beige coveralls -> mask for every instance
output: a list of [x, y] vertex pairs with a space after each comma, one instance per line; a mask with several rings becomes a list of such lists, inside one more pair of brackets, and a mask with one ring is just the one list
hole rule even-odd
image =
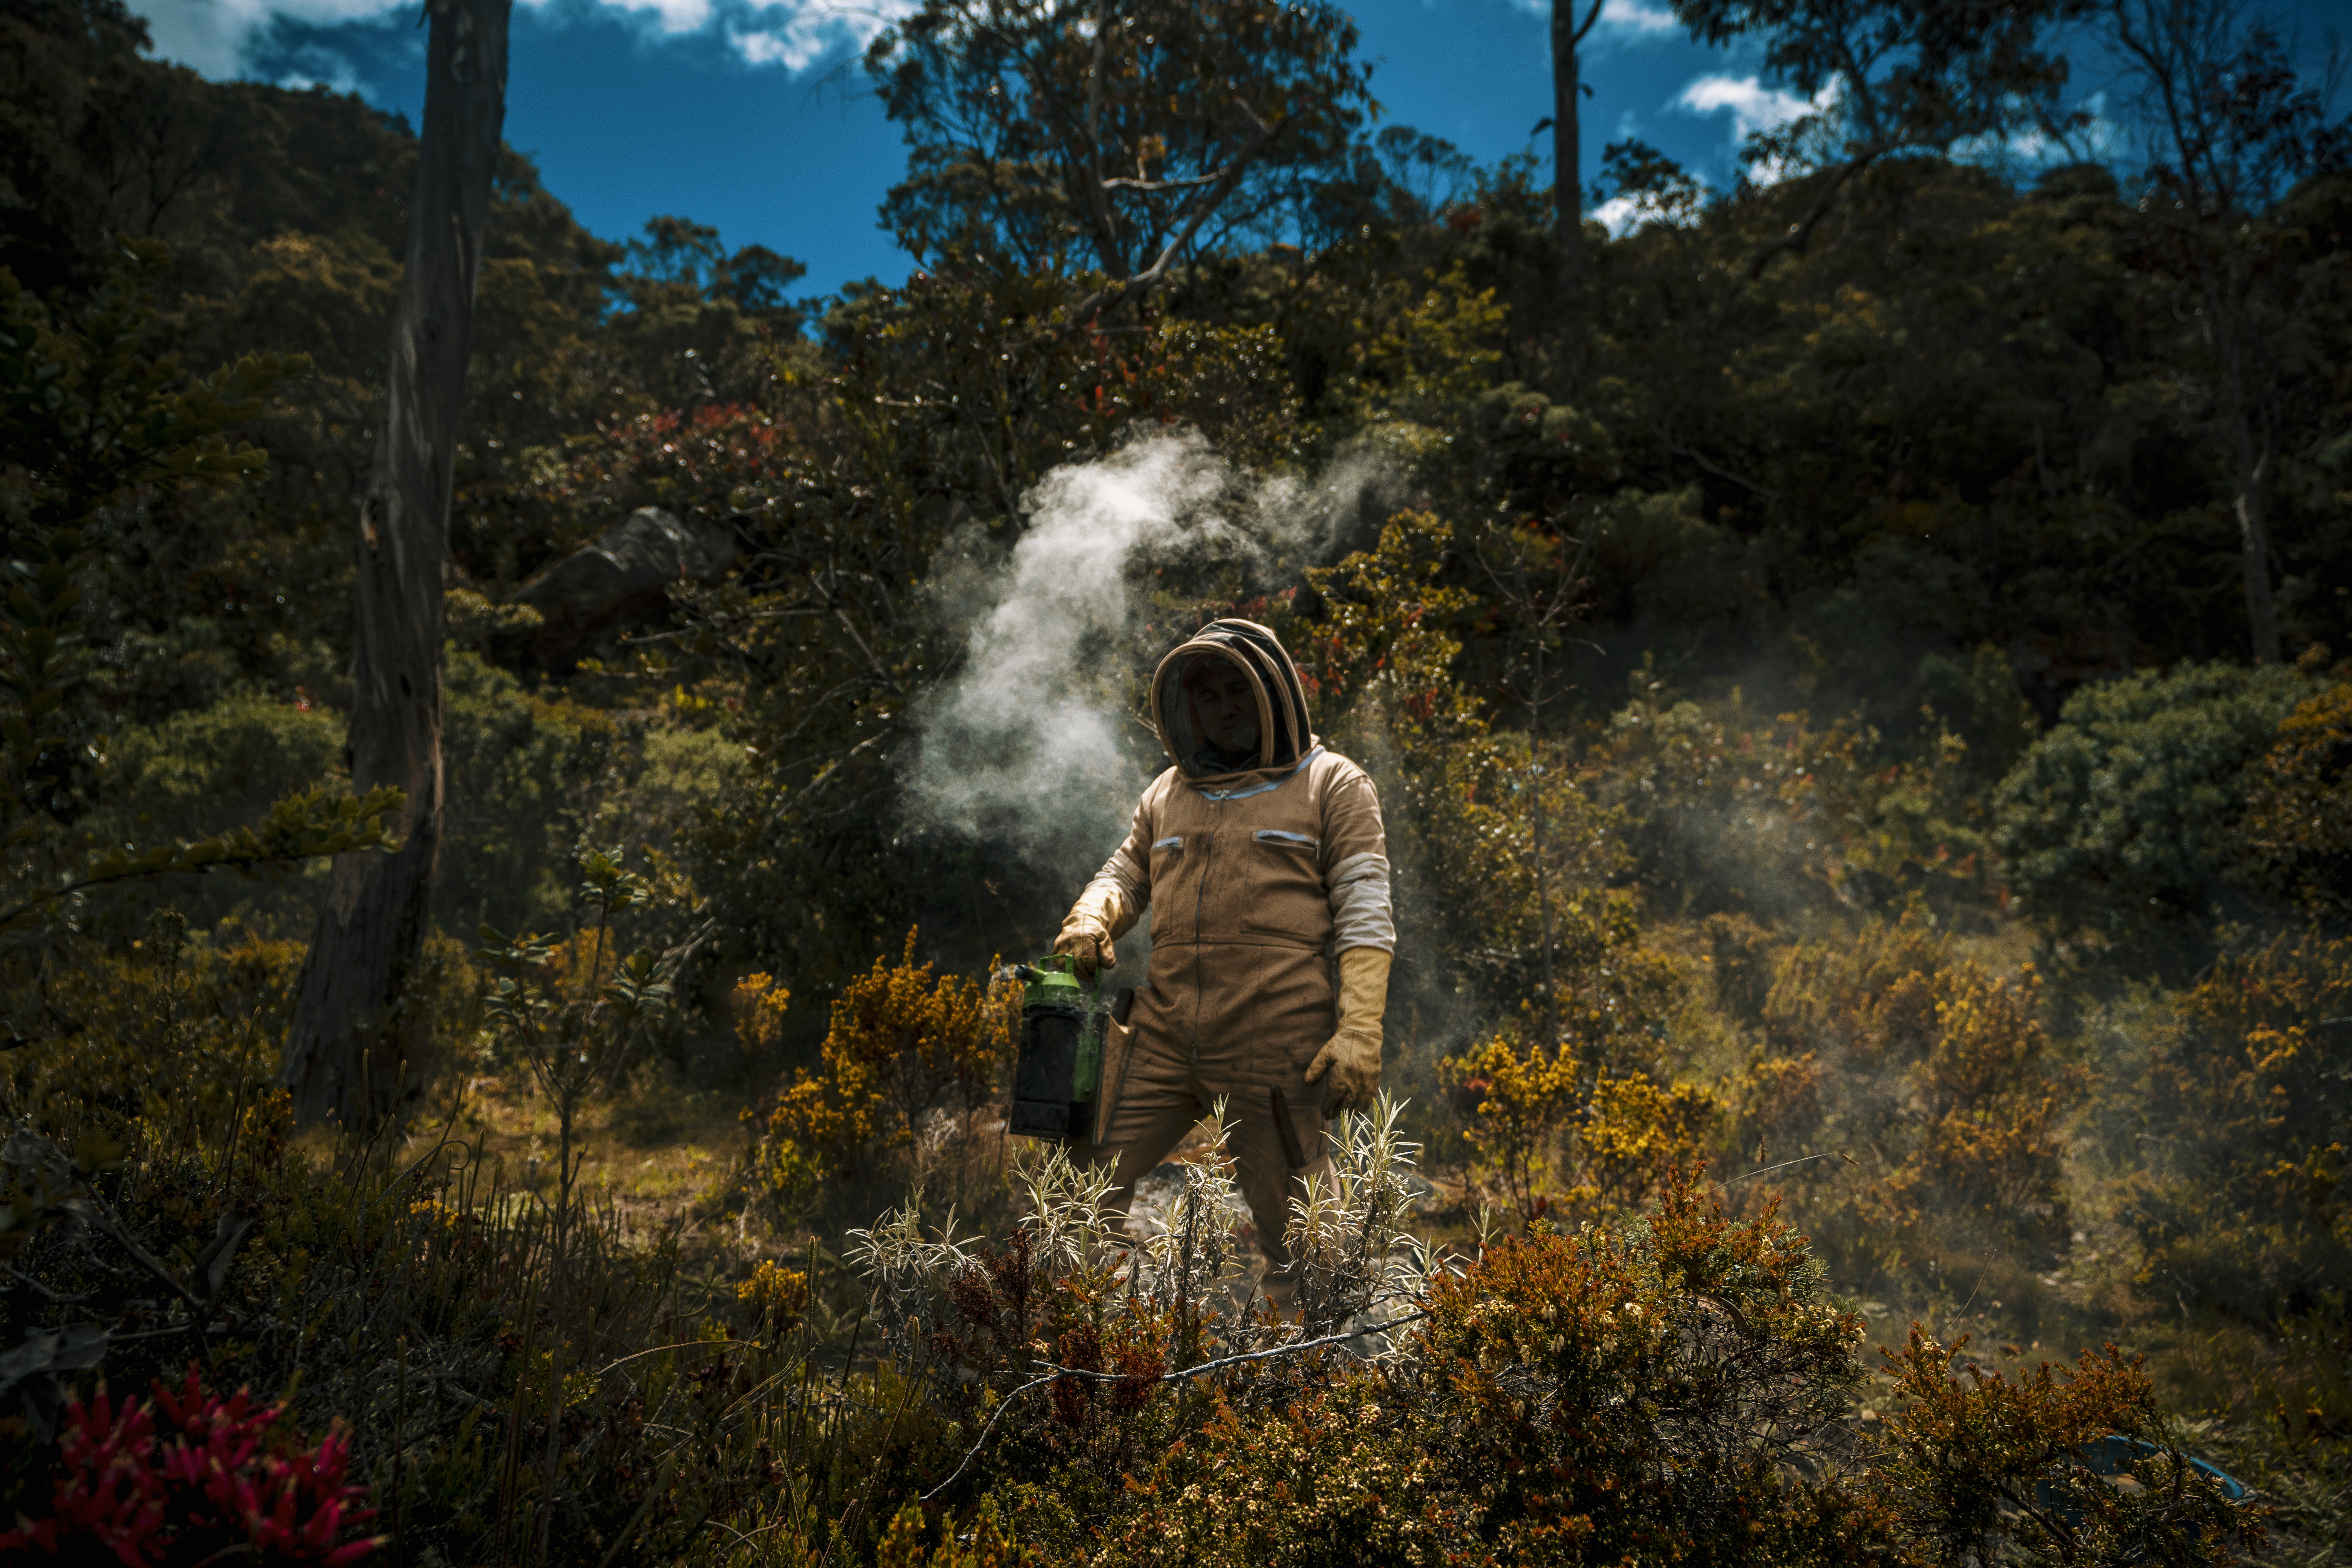
[[[1153, 910], [1149, 980], [1136, 994], [1124, 1062], [1100, 1142], [1076, 1152], [1085, 1160], [1116, 1160], [1113, 1201], [1124, 1209], [1138, 1179], [1160, 1163], [1219, 1097], [1225, 1100], [1241, 1186], [1269, 1264], [1265, 1288], [1276, 1301], [1287, 1300], [1287, 1205], [1310, 1173], [1326, 1170], [1322, 1083], [1309, 1084], [1303, 1074], [1336, 1027], [1331, 960], [1349, 946], [1395, 947], [1384, 834], [1375, 787], [1359, 766], [1322, 746], [1307, 729], [1303, 689], [1288, 658], [1270, 631], [1248, 622], [1218, 621], [1168, 658], [1154, 682], [1153, 717], [1174, 764], [1144, 791], [1129, 836], [1087, 889], [1118, 910], [1113, 937]], [[1260, 766], [1196, 777], [1181, 681], [1191, 659], [1203, 655], [1229, 658], [1250, 674], [1262, 696]], [[1280, 1090], [1305, 1163], [1294, 1170], [1275, 1118], [1274, 1091]]]

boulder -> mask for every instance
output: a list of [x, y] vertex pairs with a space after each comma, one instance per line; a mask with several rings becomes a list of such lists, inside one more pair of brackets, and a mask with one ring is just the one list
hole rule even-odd
[[721, 580], [738, 554], [734, 533], [722, 524], [681, 519], [660, 508], [640, 508], [586, 545], [551, 565], [517, 589], [510, 603], [536, 611], [541, 623], [518, 635], [520, 649], [532, 663], [556, 671], [571, 668], [602, 637], [658, 615], [668, 606], [668, 589], [680, 583], [708, 583]]

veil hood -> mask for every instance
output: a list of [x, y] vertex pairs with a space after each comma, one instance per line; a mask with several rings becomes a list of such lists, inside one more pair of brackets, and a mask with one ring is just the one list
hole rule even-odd
[[[1303, 682], [1293, 661], [1274, 633], [1263, 625], [1238, 619], [1218, 619], [1202, 627], [1162, 658], [1151, 683], [1151, 719], [1171, 763], [1190, 784], [1207, 784], [1243, 781], [1261, 773], [1292, 771], [1320, 744], [1310, 729]], [[1200, 659], [1221, 659], [1239, 668], [1249, 680], [1257, 700], [1259, 745], [1256, 758], [1241, 765], [1220, 768], [1203, 758], [1203, 738], [1194, 733], [1185, 684]]]

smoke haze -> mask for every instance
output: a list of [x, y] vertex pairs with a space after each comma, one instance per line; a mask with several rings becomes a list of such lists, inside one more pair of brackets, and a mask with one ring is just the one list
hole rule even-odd
[[1234, 489], [1231, 473], [1195, 435], [1146, 440], [1102, 460], [1056, 468], [1028, 496], [1029, 523], [998, 577], [993, 602], [971, 626], [963, 668], [925, 715], [908, 793], [916, 825], [1002, 842], [1070, 876], [1089, 873], [1121, 837], [1138, 790], [1137, 768], [1100, 662], [1130, 620], [1129, 568], [1139, 552], [1163, 562], [1216, 550], [1254, 552], [1225, 515]]
[[963, 589], [975, 600], [962, 669], [924, 712], [907, 790], [912, 826], [1003, 845], [1076, 888], [1123, 838], [1140, 787], [1160, 761], [1156, 742], [1144, 742], [1124, 706], [1134, 675], [1129, 635], [1138, 611], [1133, 586], [1142, 568], [1217, 561], [1261, 566], [1276, 548], [1322, 560], [1361, 516], [1388, 499], [1395, 468], [1376, 452], [1344, 457], [1314, 480], [1244, 481], [1192, 432], [1144, 439], [1106, 458], [1055, 468], [1024, 499], [1028, 524], [1005, 562]]

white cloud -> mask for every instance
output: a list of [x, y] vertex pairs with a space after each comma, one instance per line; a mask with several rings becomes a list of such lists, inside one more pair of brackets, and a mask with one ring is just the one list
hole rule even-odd
[[1595, 30], [1598, 36], [1612, 36], [1622, 41], [1643, 41], [1684, 31], [1683, 25], [1667, 6], [1646, 0], [1607, 0]]
[[[1765, 87], [1758, 77], [1735, 78], [1718, 73], [1698, 77], [1688, 83], [1668, 107], [1697, 115], [1728, 112], [1732, 121], [1732, 142], [1735, 148], [1755, 133], [1773, 130], [1809, 113], [1828, 111], [1835, 106], [1841, 90], [1838, 80], [1830, 80], [1811, 100], [1782, 89]], [[1768, 184], [1784, 177], [1788, 171], [1780, 157], [1761, 160], [1753, 166], [1754, 177]]]
[[[1683, 31], [1683, 26], [1667, 6], [1654, 0], [1603, 0], [1603, 7], [1591, 37], [1598, 43], [1639, 43]], [[1513, 0], [1517, 8], [1547, 18], [1553, 13], [1552, 0]], [[1588, 12], [1591, 0], [1576, 0], [1580, 22]]]
[[215, 78], [235, 76], [247, 63], [252, 47], [272, 20], [279, 17], [313, 25], [327, 26], [377, 19], [404, 6], [408, 0], [149, 0], [135, 8], [148, 20], [157, 54]]
[[322, 87], [335, 93], [359, 92], [363, 85], [352, 62], [341, 54], [323, 47], [307, 46], [292, 51], [277, 62], [286, 68], [275, 85], [299, 91]]
[[[874, 4], [855, 7], [813, 3], [808, 0], [779, 0], [763, 5], [755, 2], [751, 8], [760, 20], [758, 26], [730, 29], [730, 41], [740, 57], [752, 65], [782, 64], [788, 71], [798, 72], [837, 54], [860, 51], [890, 23], [915, 11], [917, 0], [878, 0]], [[768, 19], [776, 11], [785, 14], [780, 22]]]
[[[590, 8], [622, 14], [656, 37], [679, 37], [721, 31], [738, 57], [752, 66], [779, 66], [794, 74], [865, 47], [884, 26], [915, 10], [915, 0], [871, 0], [857, 5], [821, 0], [585, 0]], [[250, 69], [273, 23], [282, 19], [322, 27], [379, 20], [415, 11], [416, 0], [132, 0], [149, 22], [157, 54], [219, 79]], [[321, 52], [320, 60], [302, 59], [289, 83], [306, 85], [316, 79], [351, 86], [349, 67], [337, 70]], [[544, 8], [559, 0], [521, 0]]]
[[1588, 216], [1604, 224], [1612, 237], [1621, 237], [1652, 222], [1685, 227], [1695, 222], [1700, 207], [1695, 195], [1687, 199], [1677, 199], [1671, 195], [1662, 201], [1659, 192], [1643, 192], [1633, 194], [1622, 194], [1592, 206]]
[[1765, 87], [1759, 77], [1736, 78], [1716, 72], [1699, 77], [1686, 84], [1671, 106], [1699, 116], [1727, 111], [1732, 115], [1736, 139], [1743, 139], [1758, 131], [1770, 130], [1829, 104], [1834, 100], [1834, 86], [1828, 86], [1811, 100], [1781, 89]]
[[1639, 196], [1620, 195], [1593, 207], [1588, 216], [1603, 223], [1612, 237], [1622, 237], [1638, 225], [1644, 216], [1644, 205]]
[[2039, 129], [2030, 127], [2005, 134], [1973, 137], [1954, 144], [1953, 157], [1989, 167], [2013, 180], [2025, 181], [2048, 169], [2078, 163], [2109, 163], [2118, 156], [2124, 143], [2120, 126], [2105, 116], [2106, 97], [2103, 90], [2088, 95], [2075, 106], [2086, 116], [2085, 122], [2071, 128], [2063, 137], [2053, 137]]
[[715, 12], [709, 0], [597, 0], [604, 7], [647, 18], [658, 33], [667, 37], [698, 32], [710, 23]]

